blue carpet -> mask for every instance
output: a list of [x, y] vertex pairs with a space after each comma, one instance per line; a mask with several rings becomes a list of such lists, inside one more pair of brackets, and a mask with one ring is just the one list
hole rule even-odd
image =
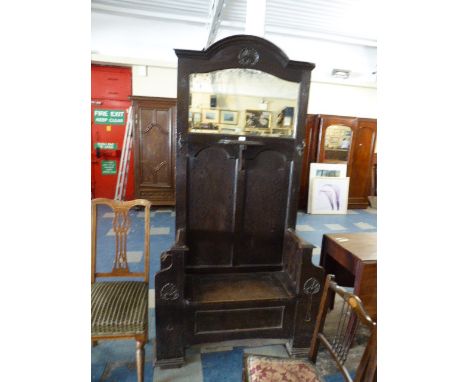
[[203, 377], [203, 382], [217, 382], [221, 381], [226, 382], [238, 382], [242, 380], [243, 350], [242, 348], [235, 348], [231, 351], [208, 353], [201, 354]]
[[[108, 362], [103, 365], [92, 365], [92, 375], [91, 382], [134, 382], [137, 380], [136, 369], [136, 365], [134, 362], [130, 363], [128, 362], [119, 361], [115, 362]], [[153, 382], [153, 368], [151, 362], [145, 362], [144, 379], [145, 382]]]

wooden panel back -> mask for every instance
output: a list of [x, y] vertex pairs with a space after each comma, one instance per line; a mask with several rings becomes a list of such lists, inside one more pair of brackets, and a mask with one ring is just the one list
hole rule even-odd
[[290, 164], [285, 155], [277, 151], [264, 150], [253, 159], [246, 162], [245, 200], [243, 217], [235, 257], [235, 263], [244, 265], [249, 264], [255, 265], [276, 264], [282, 264], [282, 252], [286, 213], [290, 175]]
[[213, 146], [203, 149], [189, 160], [188, 199], [188, 244], [191, 251], [190, 255], [187, 259], [187, 266], [232, 266], [234, 235], [233, 217], [234, 211], [234, 199], [236, 180], [236, 160], [230, 156], [223, 148]]

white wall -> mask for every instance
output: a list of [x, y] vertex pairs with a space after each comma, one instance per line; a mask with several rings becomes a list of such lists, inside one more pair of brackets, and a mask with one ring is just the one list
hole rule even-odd
[[176, 68], [147, 66], [146, 76], [139, 75], [139, 66], [133, 66], [132, 71], [132, 83], [133, 95], [142, 96], [177, 98], [177, 72]]
[[377, 118], [377, 92], [376, 88], [338, 85], [326, 83], [312, 82], [310, 86], [308, 114], [328, 114], [344, 116], [352, 116], [366, 118]]

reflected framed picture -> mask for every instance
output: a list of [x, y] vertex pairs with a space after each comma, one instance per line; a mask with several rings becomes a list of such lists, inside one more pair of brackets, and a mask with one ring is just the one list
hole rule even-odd
[[349, 185], [349, 177], [315, 177], [311, 179], [311, 188], [309, 189], [308, 214], [346, 214], [347, 212]]
[[257, 110], [246, 110], [246, 115], [245, 128], [251, 128], [268, 129], [270, 126], [271, 116], [271, 112], [267, 111]]
[[220, 115], [220, 123], [223, 124], [228, 124], [237, 125], [238, 123], [238, 112], [236, 111], [225, 110], [221, 110]]
[[194, 125], [198, 125], [201, 121], [201, 113], [199, 112], [193, 112], [192, 115], [192, 121]]
[[206, 110], [202, 110], [202, 122], [205, 123], [218, 123], [219, 121], [219, 110], [211, 109], [204, 109]]

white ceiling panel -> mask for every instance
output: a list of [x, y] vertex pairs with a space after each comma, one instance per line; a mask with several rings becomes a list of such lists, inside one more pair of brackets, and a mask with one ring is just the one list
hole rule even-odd
[[[201, 50], [210, 41], [216, 41], [229, 35], [245, 33], [245, 25], [247, 2], [256, 0], [218, 0], [221, 4], [215, 19], [210, 14], [214, 0], [92, 0], [92, 51], [96, 54], [123, 57], [167, 61], [176, 64], [176, 58], [173, 52], [174, 48]], [[375, 0], [266, 0], [264, 37], [276, 44], [291, 58], [317, 63], [313, 78], [328, 81], [336, 81], [330, 76], [333, 69], [351, 70], [351, 76], [347, 81], [335, 80], [344, 83], [375, 87], [377, 35], [375, 21], [376, 17]]]

